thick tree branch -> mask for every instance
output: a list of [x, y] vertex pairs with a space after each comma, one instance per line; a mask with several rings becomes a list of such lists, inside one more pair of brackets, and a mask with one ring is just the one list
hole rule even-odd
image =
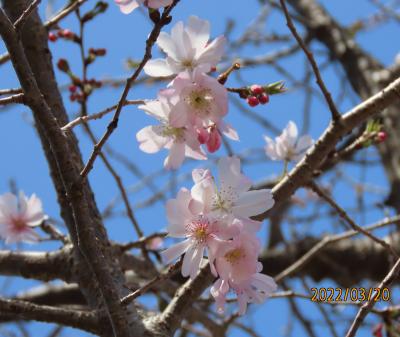
[[93, 312], [84, 312], [75, 310], [71, 310], [33, 304], [32, 303], [16, 300], [0, 299], [0, 311], [1, 313], [0, 317], [6, 317], [15, 320], [33, 320], [51, 323], [55, 323], [76, 328], [97, 334], [104, 325], [97, 319], [97, 314]]
[[[276, 203], [278, 204], [286, 200], [301, 186], [305, 184], [312, 178], [313, 172], [320, 167], [339, 141], [343, 137], [353, 129], [388, 107], [395, 102], [400, 100], [400, 77], [384, 89], [346, 113], [342, 118], [341, 123], [331, 123], [313, 147], [288, 175], [284, 177], [272, 190]], [[269, 211], [255, 217], [257, 220], [262, 220], [268, 217]]]

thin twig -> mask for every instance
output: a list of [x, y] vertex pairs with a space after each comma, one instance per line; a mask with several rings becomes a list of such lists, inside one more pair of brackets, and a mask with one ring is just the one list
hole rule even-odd
[[[305, 266], [319, 251], [329, 244], [343, 240], [361, 233], [356, 230], [351, 230], [340, 234], [328, 236], [325, 237], [294, 263], [287, 268], [275, 277], [276, 282], [279, 282], [283, 279], [291, 275], [296, 272], [301, 268]], [[375, 229], [381, 228], [390, 224], [400, 224], [400, 215], [385, 219], [381, 221], [371, 225], [362, 229], [365, 231], [371, 231]]]
[[[361, 325], [367, 315], [371, 310], [374, 306], [376, 302], [374, 298], [377, 291], [381, 291], [377, 289], [372, 297], [369, 301], [362, 305], [350, 327], [345, 337], [354, 337], [358, 329]], [[378, 287], [378, 289], [382, 289], [387, 287], [393, 282], [395, 278], [397, 278], [400, 271], [400, 260], [399, 258], [390, 271], [385, 277]]]
[[121, 299], [121, 304], [123, 305], [127, 305], [133, 301], [133, 300], [142, 295], [148, 291], [152, 288], [158, 283], [164, 280], [168, 279], [176, 273], [177, 273], [182, 264], [180, 260], [168, 268], [168, 270], [164, 273], [158, 275], [148, 282], [143, 286], [132, 293], [128, 295]]
[[281, 5], [287, 21], [287, 25], [290, 30], [300, 46], [303, 50], [311, 65], [313, 70], [316, 77], [316, 81], [322, 92], [328, 105], [332, 115], [333, 121], [338, 121], [341, 119], [341, 115], [337, 109], [333, 101], [330, 93], [327, 89], [323, 81], [317, 64], [311, 51], [307, 47], [302, 39], [298, 33], [293, 23], [287, 8], [286, 5], [285, 0], [280, 0]]
[[175, 0], [170, 6], [165, 9], [160, 19], [151, 32], [146, 42], [146, 47], [144, 55], [139, 65], [131, 77], [128, 78], [123, 92], [114, 115], [105, 132], [99, 142], [95, 145], [91, 155], [87, 163], [81, 172], [81, 177], [85, 178], [92, 168], [94, 163], [102, 148], [116, 128], [117, 128], [120, 114], [127, 96], [131, 87], [148, 61], [152, 56], [152, 49], [160, 33], [162, 28], [170, 22], [170, 13], [180, 0]]
[[24, 94], [22, 93], [18, 94], [17, 94], [0, 99], [0, 105], [16, 104], [17, 103], [21, 104], [25, 104], [24, 99]]
[[41, 1], [42, 0], [33, 0], [30, 4], [26, 9], [14, 23], [14, 28], [16, 31], [20, 31], [23, 27], [25, 22], [29, 17], [32, 12], [37, 8]]
[[0, 96], [5, 95], [11, 95], [18, 94], [22, 93], [22, 89], [18, 88], [11, 88], [9, 89], [0, 89]]
[[395, 249], [389, 244], [383, 240], [378, 238], [367, 231], [363, 228], [356, 224], [344, 210], [328, 195], [321, 189], [317, 185], [314, 181], [309, 181], [308, 185], [316, 194], [324, 200], [337, 212], [339, 216], [355, 230], [363, 234], [383, 247], [397, 259], [399, 257]]
[[[97, 113], [91, 115], [81, 116], [70, 122], [61, 128], [64, 131], [68, 131], [78, 125], [88, 121], [93, 120], [99, 119], [111, 112], [115, 110], [118, 106], [117, 104]], [[123, 103], [124, 106], [129, 105], [136, 105], [143, 104], [146, 102], [143, 100], [128, 100]]]

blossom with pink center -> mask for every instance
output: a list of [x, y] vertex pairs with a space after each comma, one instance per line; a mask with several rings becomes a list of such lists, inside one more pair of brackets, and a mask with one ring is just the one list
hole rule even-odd
[[246, 231], [242, 231], [239, 236], [235, 236], [231, 241], [224, 242], [219, 245], [216, 253], [217, 257], [215, 260], [215, 268], [219, 276], [224, 280], [238, 284], [247, 280], [255, 273], [259, 271], [260, 267], [260, 263], [258, 261], [258, 257], [261, 250], [261, 246], [259, 241], [255, 235]]
[[172, 4], [173, 0], [114, 0], [115, 2], [119, 7], [122, 13], [127, 14], [131, 13], [131, 12], [142, 4], [150, 8], [157, 9], [159, 8], [168, 6]]
[[211, 122], [215, 124], [219, 123], [222, 118], [227, 114], [228, 108], [228, 98], [226, 88], [222, 85], [214, 78], [207, 75], [197, 69], [193, 72], [181, 72], [171, 83], [169, 88], [173, 90], [173, 98], [176, 102], [175, 108], [179, 110], [179, 113], [188, 116], [190, 123], [200, 127], [206, 126]]
[[215, 282], [210, 291], [216, 302], [218, 312], [223, 313], [226, 297], [226, 296], [231, 288], [237, 296], [239, 307], [238, 315], [244, 315], [246, 312], [248, 303], [255, 303], [262, 304], [277, 288], [275, 281], [269, 276], [259, 273], [254, 273], [249, 279], [237, 284], [224, 280], [220, 278]]
[[139, 148], [146, 153], [155, 153], [159, 151], [163, 148], [169, 149], [169, 154], [164, 162], [165, 169], [176, 169], [180, 167], [185, 157], [189, 157], [200, 160], [207, 159], [200, 147], [195, 130], [190, 125], [186, 123], [186, 117], [175, 113], [175, 110], [168, 97], [168, 90], [159, 94], [158, 100], [146, 102], [144, 105], [138, 106], [148, 114], [154, 117], [159, 121], [159, 125], [154, 125], [148, 126], [142, 129], [137, 133], [136, 137], [139, 143]]
[[192, 197], [197, 201], [204, 205], [205, 211], [214, 214], [214, 216], [226, 216], [244, 221], [246, 225], [254, 226], [258, 229], [258, 223], [250, 220], [250, 217], [260, 214], [271, 208], [274, 204], [273, 197], [271, 191], [267, 189], [257, 190], [249, 190], [252, 184], [250, 180], [241, 173], [240, 159], [236, 157], [224, 157], [219, 160], [218, 167], [220, 185], [218, 189], [210, 172], [203, 174], [203, 179], [198, 179], [192, 189]]
[[265, 150], [267, 155], [273, 160], [279, 160], [288, 162], [291, 161], [299, 161], [304, 155], [308, 149], [312, 146], [314, 142], [312, 138], [308, 135], [303, 135], [298, 140], [298, 131], [297, 127], [295, 123], [291, 121], [289, 122], [283, 131], [281, 135], [275, 138], [275, 143], [270, 137], [264, 136], [266, 143]]
[[22, 191], [21, 191], [18, 198], [14, 194], [8, 193], [0, 196], [0, 237], [4, 239], [6, 243], [25, 242], [33, 243], [38, 241], [39, 235], [34, 231], [33, 227], [40, 225], [46, 218], [45, 214], [43, 213], [42, 204], [39, 198], [34, 194], [28, 199]]
[[233, 236], [236, 232], [234, 227], [221, 226], [218, 220], [204, 214], [201, 205], [193, 201], [189, 190], [182, 188], [178, 193], [177, 198], [168, 200], [166, 207], [169, 224], [167, 230], [170, 237], [185, 238], [185, 240], [172, 246], [161, 253], [163, 257], [167, 262], [173, 261], [184, 253], [182, 268], [182, 275], [194, 278], [197, 274], [202, 262], [206, 250], [210, 261], [214, 261], [215, 257], [215, 252], [222, 241]]
[[222, 57], [224, 50], [225, 39], [222, 35], [209, 43], [210, 35], [210, 26], [208, 21], [199, 18], [195, 16], [191, 16], [186, 27], [181, 20], [172, 28], [170, 35], [162, 31], [157, 40], [158, 45], [167, 55], [167, 59], [157, 59], [148, 61], [143, 70], [150, 76], [158, 77], [163, 76], [170, 76], [187, 70], [192, 71], [197, 68], [204, 72], [209, 72], [212, 67], [215, 67]]

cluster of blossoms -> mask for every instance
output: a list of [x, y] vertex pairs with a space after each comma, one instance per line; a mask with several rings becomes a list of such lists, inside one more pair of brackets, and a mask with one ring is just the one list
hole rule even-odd
[[34, 194], [28, 199], [21, 190], [18, 197], [13, 194], [9, 193], [0, 196], [0, 237], [5, 240], [6, 243], [26, 242], [31, 243], [37, 242], [40, 236], [34, 231], [34, 227], [40, 225], [47, 217], [43, 212], [41, 200], [34, 195]]
[[165, 160], [164, 165], [166, 169], [178, 169], [186, 156], [199, 160], [207, 159], [206, 153], [202, 146], [210, 153], [217, 151], [222, 144], [221, 133], [234, 140], [238, 140], [238, 136], [235, 130], [223, 121], [228, 111], [228, 100], [226, 88], [213, 77], [209, 76], [210, 71], [215, 67], [222, 57], [225, 41], [223, 35], [210, 42], [210, 23], [191, 15], [186, 26], [182, 22], [178, 22], [172, 29], [171, 34], [161, 32], [157, 40], [157, 44], [168, 56], [164, 59], [150, 60], [143, 69], [150, 76], [158, 77], [175, 76], [168, 86], [159, 92], [157, 100], [150, 101], [138, 107], [157, 120], [158, 124], [148, 126], [139, 131], [136, 136], [141, 150], [148, 153], [154, 153], [164, 148], [169, 149], [169, 154]]
[[235, 157], [221, 158], [218, 163], [219, 187], [210, 171], [205, 169], [195, 169], [192, 174], [194, 185], [190, 191], [184, 188], [180, 190], [176, 198], [167, 202], [168, 232], [170, 237], [184, 238], [184, 240], [163, 251], [162, 255], [167, 262], [171, 262], [183, 254], [182, 275], [194, 278], [197, 274], [202, 263], [205, 252], [213, 274], [218, 278], [210, 290], [217, 303], [218, 311], [223, 312], [226, 297], [230, 290], [237, 294], [239, 305], [239, 314], [244, 314], [248, 303], [261, 303], [277, 288], [273, 278], [261, 273], [263, 265], [257, 260], [261, 250], [261, 246], [256, 234], [262, 224], [250, 218], [273, 207], [274, 201], [270, 190], [250, 190], [251, 182], [241, 173], [240, 160]]

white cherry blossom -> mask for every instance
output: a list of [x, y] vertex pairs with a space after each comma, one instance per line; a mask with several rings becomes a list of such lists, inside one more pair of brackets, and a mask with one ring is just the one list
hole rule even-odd
[[0, 237], [4, 239], [6, 243], [26, 242], [33, 243], [38, 241], [39, 236], [32, 227], [40, 225], [42, 221], [46, 219], [44, 212], [43, 214], [42, 204], [39, 198], [34, 194], [30, 197], [28, 199], [22, 191], [19, 194], [19, 198], [11, 193], [7, 193], [1, 196], [0, 197]]
[[297, 127], [295, 123], [290, 120], [280, 136], [276, 137], [274, 142], [270, 137], [264, 136], [266, 143], [265, 149], [266, 153], [270, 159], [275, 160], [279, 160], [287, 162], [292, 161], [299, 161], [304, 155], [308, 149], [312, 146], [314, 142], [312, 138], [308, 135], [304, 135], [298, 138], [298, 131]]
[[166, 59], [157, 59], [148, 61], [143, 70], [150, 76], [156, 77], [169, 76], [182, 72], [186, 70], [192, 71], [197, 68], [204, 72], [209, 72], [211, 68], [217, 65], [223, 55], [224, 49], [225, 39], [222, 35], [209, 43], [210, 35], [210, 25], [208, 21], [199, 18], [195, 16], [191, 16], [186, 27], [181, 20], [172, 29], [170, 35], [162, 31], [157, 40], [158, 45], [167, 55]]

